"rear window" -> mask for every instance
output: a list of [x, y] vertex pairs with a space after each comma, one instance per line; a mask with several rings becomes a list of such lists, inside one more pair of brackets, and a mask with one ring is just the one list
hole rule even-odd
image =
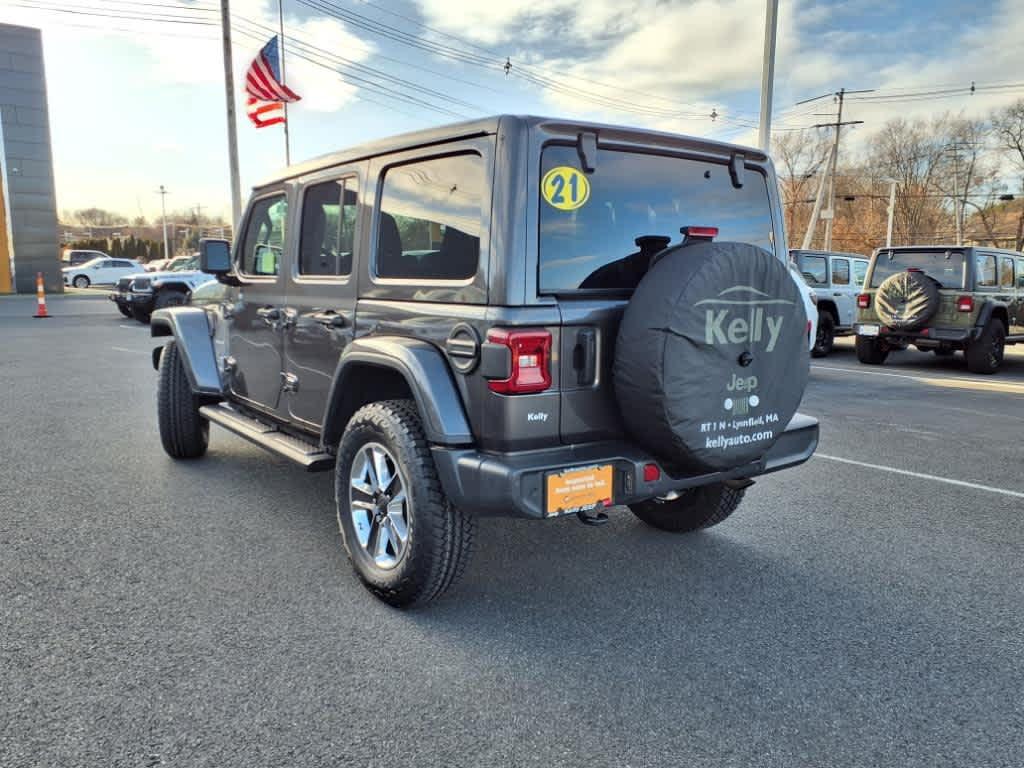
[[876, 288], [891, 275], [911, 269], [920, 270], [939, 283], [941, 288], [962, 289], [964, 282], [964, 256], [962, 252], [956, 251], [883, 251], [878, 254], [872, 271], [870, 288]]
[[539, 283], [541, 292], [560, 293], [579, 291], [632, 291], [647, 270], [651, 257], [670, 243], [679, 244], [681, 226], [711, 226], [720, 228], [717, 240], [752, 243], [774, 253], [771, 208], [765, 176], [756, 172], [746, 172], [742, 189], [733, 187], [727, 166], [703, 161], [612, 150], [598, 150], [595, 172], [584, 175], [575, 146], [547, 146], [542, 153], [540, 208]]

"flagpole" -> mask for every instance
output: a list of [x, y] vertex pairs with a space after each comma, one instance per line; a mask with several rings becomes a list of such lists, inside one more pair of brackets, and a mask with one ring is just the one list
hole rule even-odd
[[[283, 0], [278, 0], [279, 18], [279, 26], [280, 40], [279, 53], [281, 73], [281, 83], [286, 84], [285, 63], [283, 9]], [[290, 147], [289, 132], [288, 109], [288, 102], [283, 102], [284, 114], [284, 131], [286, 162], [286, 166], [290, 166]]]
[[232, 214], [232, 227], [234, 232], [241, 216], [241, 194], [234, 95], [234, 87], [229, 0], [221, 0], [221, 17], [225, 89], [228, 133], [228, 147], [231, 188]]

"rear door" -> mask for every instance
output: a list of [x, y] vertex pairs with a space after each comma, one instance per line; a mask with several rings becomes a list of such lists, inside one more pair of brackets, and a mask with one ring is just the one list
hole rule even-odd
[[831, 257], [832, 297], [836, 306], [839, 318], [839, 326], [849, 328], [852, 324], [854, 319], [855, 305], [855, 291], [852, 280], [851, 259], [844, 257]]
[[1016, 319], [1012, 333], [1017, 334], [1024, 335], [1024, 258], [1017, 258], [1016, 263], [1015, 285]]
[[358, 212], [360, 192], [360, 174], [353, 168], [333, 170], [327, 177], [321, 174], [305, 183], [297, 197], [299, 229], [294, 258], [290, 258], [284, 314], [284, 401], [282, 408], [288, 418], [314, 430], [321, 426], [329, 392], [342, 349], [354, 338], [356, 286], [353, 267], [358, 237]]
[[538, 294], [557, 299], [562, 321], [558, 360], [561, 391], [560, 434], [563, 444], [620, 436], [625, 417], [615, 400], [612, 372], [619, 323], [632, 293], [657, 253], [682, 240], [681, 227], [694, 226], [718, 227], [718, 239], [751, 243], [777, 254], [774, 224], [771, 186], [763, 172], [741, 166], [742, 184], [733, 182], [727, 157], [703, 156], [694, 151], [601, 145], [592, 161], [593, 171], [585, 171], [576, 144], [550, 143], [542, 149], [539, 179], [539, 249]]
[[284, 278], [282, 271], [289, 203], [287, 189], [279, 188], [261, 194], [250, 203], [235, 256], [236, 272], [241, 283], [237, 300], [230, 313], [228, 347], [232, 365], [230, 384], [233, 395], [246, 404], [270, 412], [277, 410], [282, 381], [282, 326], [284, 315]]

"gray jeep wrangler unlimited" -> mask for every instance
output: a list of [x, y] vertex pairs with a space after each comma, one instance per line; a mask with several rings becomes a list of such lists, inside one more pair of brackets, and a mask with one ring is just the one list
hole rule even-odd
[[309, 469], [335, 471], [337, 515], [348, 557], [366, 587], [397, 607], [425, 602], [443, 593], [465, 568], [477, 515], [513, 515], [541, 519], [570, 515], [595, 526], [608, 520], [603, 508], [625, 504], [644, 522], [665, 531], [691, 531], [716, 524], [733, 512], [755, 476], [803, 463], [817, 447], [818, 422], [796, 412], [809, 374], [803, 302], [787, 269], [783, 222], [772, 163], [757, 150], [655, 132], [540, 118], [503, 116], [393, 138], [291, 167], [254, 190], [234, 245], [211, 239], [201, 244], [201, 268], [228, 286], [221, 305], [155, 310], [151, 335], [174, 338], [156, 351], [159, 429], [165, 451], [181, 460], [205, 454], [211, 421]]

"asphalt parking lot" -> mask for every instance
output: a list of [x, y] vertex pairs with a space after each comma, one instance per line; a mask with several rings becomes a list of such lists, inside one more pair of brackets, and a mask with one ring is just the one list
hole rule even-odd
[[218, 430], [205, 460], [175, 464], [159, 448], [149, 332], [100, 298], [52, 298], [52, 320], [32, 320], [30, 298], [0, 298], [0, 379], [3, 457], [0, 470], [0, 766], [742, 766], [1021, 766], [1024, 760], [1024, 352], [1013, 350], [997, 377], [972, 377], [961, 363], [915, 352], [896, 353], [884, 368], [861, 368], [848, 343], [814, 366], [803, 410], [822, 419], [821, 453], [804, 466], [759, 480], [736, 515], [717, 528], [687, 538], [658, 533], [621, 509], [604, 529], [587, 528], [570, 519], [547, 523], [485, 519], [466, 578], [448, 597], [425, 610], [401, 613], [371, 599], [350, 573], [336, 530], [331, 474], [310, 475]]

